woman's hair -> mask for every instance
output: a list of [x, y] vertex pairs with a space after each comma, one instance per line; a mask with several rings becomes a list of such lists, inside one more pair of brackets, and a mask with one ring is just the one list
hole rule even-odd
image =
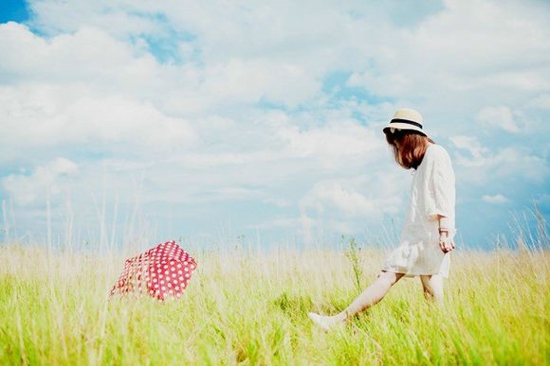
[[[394, 158], [399, 165], [406, 169], [416, 169], [421, 164], [428, 145], [428, 143], [435, 143], [433, 140], [417, 132], [409, 130], [395, 130], [392, 134], [389, 130], [386, 134], [386, 139], [392, 148], [394, 153]], [[400, 143], [398, 149], [396, 142]]]

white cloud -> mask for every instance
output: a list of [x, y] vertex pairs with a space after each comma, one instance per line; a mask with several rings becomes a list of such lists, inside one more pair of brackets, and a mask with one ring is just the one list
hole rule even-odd
[[[388, 95], [401, 99], [424, 99], [419, 108], [429, 111], [427, 122], [437, 132], [444, 126], [456, 129], [458, 116], [449, 118], [449, 108], [464, 109], [464, 113], [483, 108], [480, 102], [509, 101], [511, 106], [519, 100], [513, 90], [545, 91], [549, 89], [550, 67], [544, 66], [550, 55], [550, 48], [544, 40], [550, 35], [546, 22], [547, 7], [531, 3], [472, 1], [446, 1], [444, 11], [430, 14], [413, 27], [402, 28], [390, 22], [392, 5], [329, 2], [304, 10], [302, 3], [277, 2], [243, 8], [238, 4], [223, 4], [223, 13], [218, 10], [219, 3], [194, 3], [96, 2], [92, 7], [84, 1], [66, 2], [31, 1], [38, 28], [58, 29], [51, 34], [59, 36], [46, 41], [34, 36], [37, 46], [26, 47], [45, 49], [41, 58], [42, 77], [70, 78], [75, 75], [90, 82], [99, 81], [126, 93], [146, 95], [168, 111], [180, 113], [202, 112], [216, 106], [232, 106], [236, 103], [254, 103], [263, 98], [292, 106], [319, 97], [322, 79], [333, 70], [351, 70], [349, 85], [366, 86], [370, 93]], [[201, 59], [182, 65], [159, 65], [138, 42], [132, 43], [122, 36], [119, 27], [124, 27], [127, 35], [141, 40], [147, 34], [168, 38], [189, 48], [191, 43]], [[123, 23], [111, 23], [111, 17], [122, 13], [127, 17]], [[9, 52], [23, 66], [28, 58], [16, 52]], [[90, 54], [96, 48], [107, 52]], [[514, 19], [505, 25], [500, 19]], [[149, 80], [163, 80], [161, 86]], [[74, 55], [84, 55], [74, 63]], [[19, 37], [11, 37], [14, 45]], [[82, 45], [91, 45], [86, 52]], [[278, 19], [274, 23], [265, 19]]]
[[344, 188], [339, 184], [335, 182], [325, 182], [316, 184], [308, 194], [302, 199], [300, 203], [302, 207], [314, 207], [320, 214], [329, 208], [336, 208], [345, 215], [354, 216], [371, 216], [376, 214], [376, 207], [374, 203], [361, 194], [352, 190]]
[[293, 155], [300, 157], [314, 156], [318, 157], [328, 164], [332, 162], [340, 162], [343, 158], [352, 159], [361, 159], [371, 161], [378, 158], [383, 151], [384, 143], [380, 133], [375, 133], [373, 129], [366, 128], [352, 121], [332, 121], [320, 128], [314, 128], [303, 131], [297, 125], [285, 125], [277, 129], [277, 133], [280, 138], [288, 144], [289, 152]]
[[510, 108], [506, 106], [499, 106], [495, 107], [486, 107], [480, 110], [477, 116], [477, 120], [488, 125], [502, 129], [508, 132], [517, 133], [521, 131], [518, 125]]
[[231, 60], [224, 64], [218, 64], [204, 70], [207, 78], [200, 88], [201, 93], [214, 97], [223, 101], [228, 104], [244, 102], [258, 102], [263, 98], [275, 102], [293, 106], [314, 96], [319, 92], [320, 82], [304, 66], [293, 64], [286, 64], [263, 59], [253, 60]]
[[62, 34], [49, 39], [35, 35], [27, 27], [16, 23], [11, 22], [4, 24], [0, 24], [0, 47], [6, 51], [0, 58], [0, 64], [2, 68], [2, 74], [10, 80], [17, 76], [18, 81], [33, 81], [38, 83], [51, 82], [58, 84], [69, 82], [78, 82], [102, 85], [108, 87], [111, 82], [118, 86], [122, 81], [131, 82], [131, 77], [138, 78], [154, 75], [147, 75], [148, 69], [154, 68], [156, 63], [153, 57], [132, 45], [115, 39], [103, 30], [92, 28], [81, 28], [73, 34]]
[[61, 194], [67, 188], [67, 178], [75, 176], [78, 172], [78, 165], [69, 159], [61, 158], [57, 158], [44, 166], [38, 167], [29, 175], [17, 174], [13, 174], [1, 179], [2, 188], [20, 205], [30, 205], [38, 202], [43, 203], [57, 195]]
[[544, 94], [540, 95], [534, 99], [529, 103], [528, 102], [528, 106], [533, 108], [545, 110], [550, 110], [550, 94]]
[[[468, 151], [473, 159], [470, 161], [475, 164], [476, 161], [482, 161], [483, 157], [488, 153], [487, 147], [483, 147], [479, 142], [476, 137], [470, 136], [453, 136], [449, 138], [454, 145], [454, 146], [460, 149]], [[466, 161], [462, 159], [461, 162], [466, 163]]]
[[510, 200], [504, 196], [500, 194], [495, 194], [497, 195], [486, 195], [482, 196], [482, 200], [485, 202], [492, 204], [504, 204], [510, 202]]
[[123, 37], [135, 34], [159, 34], [162, 30], [162, 23], [157, 20], [153, 14], [146, 14], [137, 6], [138, 2], [127, 2], [123, 1], [115, 2], [101, 0], [92, 2], [84, 0], [75, 0], [67, 3], [58, 1], [38, 0], [30, 0], [28, 5], [34, 15], [30, 22], [36, 28], [49, 35], [55, 35], [61, 33], [72, 33], [84, 25], [106, 29], [112, 34]]
[[261, 201], [267, 204], [273, 205], [280, 208], [283, 208], [292, 206], [292, 202], [290, 200], [282, 198], [268, 198]]
[[[0, 136], [4, 159], [16, 158], [18, 154], [24, 154], [24, 146], [49, 148], [73, 144], [89, 144], [90, 149], [99, 148], [109, 151], [119, 151], [123, 148], [132, 147], [135, 152], [145, 149], [150, 153], [184, 144], [193, 144], [197, 136], [186, 120], [165, 115], [148, 102], [140, 102], [122, 97], [89, 95], [88, 91], [68, 88], [36, 86], [15, 88], [0, 87], [0, 115], [3, 115], [2, 126], [5, 133]], [[60, 98], [63, 92], [70, 93], [64, 98]]]
[[[344, 179], [338, 179], [319, 181], [301, 198], [299, 202], [301, 217], [306, 218], [303, 229], [310, 241], [317, 233], [312, 230], [316, 227], [320, 230], [332, 230], [346, 234], [353, 230], [358, 231], [370, 223], [380, 220], [386, 214], [395, 215], [404, 210], [403, 201], [404, 193], [409, 191], [410, 179], [403, 179], [403, 172], [394, 166], [372, 171], [367, 175], [363, 174]], [[345, 226], [347, 230], [342, 231]]]
[[519, 176], [523, 179], [531, 180], [538, 183], [542, 183], [548, 176], [550, 172], [550, 168], [544, 159], [538, 156], [532, 154], [527, 150], [510, 147], [502, 149], [488, 161], [489, 166], [493, 169], [497, 177], [510, 177]]
[[[519, 177], [523, 180], [530, 181], [537, 183], [541, 183], [550, 175], [550, 169], [543, 158], [532, 153], [527, 148], [509, 147], [502, 148], [495, 151], [484, 146], [475, 137], [461, 136], [455, 136], [450, 139], [459, 150], [455, 159], [455, 163], [461, 171], [462, 179], [471, 182], [482, 184], [490, 180], [497, 178], [502, 179], [506, 178]], [[467, 150], [469, 155], [462, 155], [461, 150]]]
[[[290, 2], [284, 6], [274, 3], [244, 8], [238, 4], [161, 3], [147, 4], [143, 2], [127, 3], [98, 2], [91, 6], [85, 2], [77, 1], [66, 4], [57, 2], [35, 1], [30, 3], [35, 15], [34, 25], [52, 36], [50, 43], [34, 36], [35, 43], [41, 43], [43, 69], [51, 69], [46, 77], [70, 78], [73, 70], [77, 69], [80, 78], [88, 76], [91, 82], [95, 72], [104, 80], [109, 79], [130, 84], [133, 71], [135, 77], [148, 76], [151, 81], [174, 68], [176, 72], [169, 75], [179, 81], [186, 70], [199, 78], [192, 80], [184, 80], [177, 88], [192, 91], [184, 94], [190, 105], [215, 104], [254, 103], [263, 98], [292, 106], [318, 95], [322, 79], [330, 66], [348, 58], [333, 48], [348, 32], [340, 24], [350, 19], [345, 11], [336, 11], [332, 8], [314, 7], [307, 12], [309, 16], [303, 16], [300, 5]], [[156, 42], [168, 41], [174, 43], [175, 49], [184, 50], [187, 59], [190, 51], [200, 57], [184, 67], [157, 66], [143, 45], [152, 40]], [[123, 68], [120, 62], [130, 54], [139, 55]], [[146, 71], [153, 69], [150, 75], [139, 74], [141, 64], [145, 64]], [[62, 73], [57, 65], [64, 65], [69, 61], [74, 62]], [[172, 91], [169, 87], [165, 99], [172, 104]], [[24, 54], [13, 53], [13, 59], [25, 59]], [[178, 103], [187, 103], [178, 92]], [[105, 50], [101, 55], [92, 54], [98, 49]], [[65, 58], [69, 53], [74, 55], [72, 60]], [[117, 67], [104, 67], [115, 62]], [[277, 17], [279, 22], [266, 21]], [[142, 87], [147, 87], [146, 83], [137, 83]], [[218, 6], [225, 10], [221, 13]]]

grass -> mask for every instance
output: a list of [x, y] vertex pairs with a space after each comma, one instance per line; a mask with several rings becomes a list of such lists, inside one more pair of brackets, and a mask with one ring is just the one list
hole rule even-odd
[[[542, 250], [533, 251], [455, 252], [450, 280], [446, 282], [446, 306], [438, 308], [424, 300], [419, 279], [404, 279], [395, 286], [382, 303], [352, 321], [346, 328], [326, 333], [313, 327], [306, 315], [309, 310], [331, 313], [341, 310], [357, 295], [358, 268], [352, 266], [345, 253], [330, 251], [278, 251], [268, 254], [224, 253], [216, 252], [194, 253], [199, 265], [182, 301], [161, 303], [147, 299], [108, 299], [107, 295], [123, 266], [123, 257], [62, 253], [51, 255], [41, 249], [4, 244], [0, 250], [0, 365], [179, 365], [183, 364], [226, 365], [302, 365], [319, 364], [342, 365], [402, 365], [406, 364], [469, 365], [546, 365], [549, 359], [549, 253]], [[379, 270], [385, 253], [362, 249], [355, 263], [362, 263], [362, 283], [369, 283]]]

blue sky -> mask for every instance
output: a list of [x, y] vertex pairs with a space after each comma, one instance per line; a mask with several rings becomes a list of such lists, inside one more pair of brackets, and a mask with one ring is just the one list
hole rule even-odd
[[206, 245], [230, 245], [239, 239], [267, 246], [337, 243], [342, 234], [372, 245], [394, 245], [406, 206], [411, 175], [394, 164], [380, 131], [397, 107], [408, 106], [422, 111], [428, 133], [451, 153], [457, 177], [457, 223], [461, 245], [491, 248], [500, 234], [513, 243], [517, 220], [533, 222], [529, 215], [535, 204], [547, 220], [550, 216], [549, 145], [550, 119], [550, 3], [542, 1], [330, 1], [134, 2], [76, 0], [68, 2], [41, 0], [23, 2], [9, 0], [0, 6], [0, 190], [3, 240], [44, 240], [49, 232], [53, 242], [111, 242], [184, 238]]

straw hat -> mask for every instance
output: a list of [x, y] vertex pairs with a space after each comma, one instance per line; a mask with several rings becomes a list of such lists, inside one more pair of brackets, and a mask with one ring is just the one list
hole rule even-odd
[[425, 136], [428, 136], [423, 130], [423, 119], [420, 113], [415, 110], [407, 108], [399, 108], [394, 114], [389, 124], [383, 129], [384, 133], [392, 133], [396, 130], [409, 130], [418, 132]]

